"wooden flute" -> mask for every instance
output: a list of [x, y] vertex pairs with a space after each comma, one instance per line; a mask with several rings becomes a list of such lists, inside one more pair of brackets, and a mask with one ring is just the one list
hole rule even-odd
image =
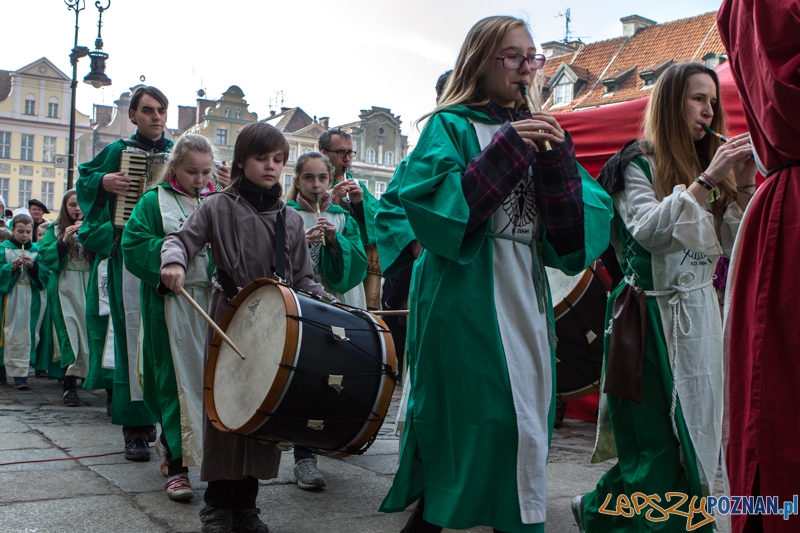
[[[541, 111], [541, 109], [535, 106], [530, 96], [526, 87], [523, 83], [520, 83], [519, 86], [521, 94], [528, 108], [531, 113], [538, 111]], [[544, 142], [545, 149], [548, 151], [552, 151], [552, 148], [548, 140], [545, 139]]]

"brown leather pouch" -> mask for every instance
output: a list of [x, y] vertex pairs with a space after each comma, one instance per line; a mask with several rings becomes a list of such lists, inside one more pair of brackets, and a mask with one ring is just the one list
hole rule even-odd
[[642, 373], [646, 336], [646, 294], [639, 288], [627, 283], [614, 302], [611, 325], [611, 335], [605, 375], [604, 392], [620, 398], [642, 403]]

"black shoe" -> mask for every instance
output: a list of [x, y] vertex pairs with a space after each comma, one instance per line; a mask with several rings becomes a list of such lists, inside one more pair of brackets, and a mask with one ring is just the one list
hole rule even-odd
[[66, 406], [75, 407], [81, 405], [80, 399], [76, 390], [74, 389], [69, 389], [63, 393], [63, 401]]
[[202, 524], [202, 533], [231, 533], [232, 527], [232, 511], [229, 509], [218, 509], [205, 505], [200, 511], [200, 517]]
[[112, 416], [112, 401], [113, 389], [109, 388], [110, 389], [105, 389], [107, 393], [106, 410], [108, 416]]
[[80, 406], [80, 399], [77, 392], [77, 379], [73, 376], [65, 376], [63, 379], [63, 401], [66, 406]]
[[149, 426], [148, 437], [148, 442], [150, 443], [154, 443], [156, 442], [157, 434], [156, 425], [151, 425], [153, 426]]
[[406, 525], [401, 531], [400, 533], [440, 533], [443, 531], [443, 527], [434, 525], [427, 522], [423, 519], [424, 503], [424, 498], [420, 498], [416, 508], [412, 512]]
[[4, 366], [0, 366], [0, 384], [4, 384], [7, 383], [7, 378], [6, 371]]
[[45, 370], [35, 370], [35, 378], [46, 379], [48, 378], [48, 372]]
[[126, 441], [125, 450], [125, 459], [132, 461], [143, 462], [150, 460], [150, 451], [146, 439], [142, 438], [133, 438], [133, 439]]
[[23, 390], [24, 391], [29, 390], [29, 386], [27, 383], [27, 377], [25, 378], [14, 378], [15, 383], [14, 388], [19, 390]]
[[269, 533], [268, 526], [257, 517], [261, 513], [260, 509], [255, 508], [253, 509], [243, 509], [233, 510], [233, 529], [239, 533]]

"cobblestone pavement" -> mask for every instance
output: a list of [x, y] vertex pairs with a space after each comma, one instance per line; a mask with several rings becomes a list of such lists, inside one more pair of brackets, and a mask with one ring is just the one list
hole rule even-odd
[[[155, 452], [147, 464], [124, 461], [121, 428], [111, 425], [105, 410], [105, 391], [79, 391], [82, 403], [77, 409], [63, 406], [60, 383], [31, 377], [29, 391], [17, 391], [10, 384], [0, 385], [0, 463], [39, 460], [44, 461], [0, 466], [0, 533], [141, 532], [195, 533], [201, 528], [198, 516], [205, 484], [199, 480], [199, 468], [191, 467], [190, 477], [196, 496], [190, 503], [178, 503], [167, 500]], [[277, 479], [261, 482], [258, 503], [272, 533], [398, 533], [407, 519], [408, 513], [384, 514], [376, 512], [397, 468], [398, 438], [393, 424], [400, 402], [399, 386], [392, 400], [387, 421], [372, 447], [363, 456], [352, 456], [342, 460], [319, 457], [319, 466], [329, 485], [317, 492], [300, 491], [291, 481], [292, 454], [285, 453]], [[548, 533], [573, 533], [577, 532], [568, 506], [574, 494], [590, 490], [610, 464], [589, 465], [595, 425], [568, 419], [562, 428], [554, 432], [548, 476]], [[491, 533], [489, 528], [472, 528], [471, 533]]]

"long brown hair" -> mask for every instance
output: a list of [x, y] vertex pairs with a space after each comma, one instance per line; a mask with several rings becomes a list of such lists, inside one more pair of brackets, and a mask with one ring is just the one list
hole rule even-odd
[[[469, 31], [462, 46], [453, 69], [434, 110], [422, 116], [417, 123], [441, 110], [461, 105], [483, 105], [489, 102], [489, 98], [483, 93], [482, 86], [485, 78], [496, 59], [496, 53], [508, 31], [521, 26], [530, 31], [525, 21], [514, 17], [506, 16], [491, 16], [478, 21]], [[540, 71], [536, 70], [529, 93], [535, 105], [540, 108], [540, 101], [542, 81]], [[521, 94], [517, 103], [523, 102]]]
[[[690, 122], [687, 115], [686, 94], [689, 78], [695, 74], [708, 74], [716, 85], [716, 103], [712, 105], [714, 114], [710, 128], [722, 134], [726, 133], [725, 119], [721, 100], [719, 79], [714, 71], [698, 63], [675, 64], [665, 70], [656, 83], [646, 109], [644, 121], [644, 140], [642, 147], [644, 153], [654, 159], [656, 168], [654, 188], [661, 197], [669, 196], [676, 185], [690, 186], [698, 175], [707, 168], [722, 143], [715, 135], [705, 135], [699, 142], [692, 139]], [[712, 204], [712, 212], [720, 220], [727, 206], [736, 200], [735, 179], [732, 172], [717, 184], [721, 196]]]
[[59, 235], [64, 235], [66, 228], [75, 224], [76, 220], [71, 217], [68, 212], [67, 205], [71, 197], [76, 195], [76, 189], [69, 189], [63, 196], [59, 213], [55, 221], [59, 231]]
[[288, 161], [289, 153], [289, 144], [285, 137], [277, 128], [262, 122], [255, 122], [249, 124], [240, 130], [235, 143], [233, 160], [231, 166], [231, 177], [230, 184], [226, 189], [238, 193], [238, 186], [240, 181], [244, 176], [244, 170], [238, 166], [244, 165], [248, 157], [266, 154], [279, 150], [283, 150], [284, 164]]

